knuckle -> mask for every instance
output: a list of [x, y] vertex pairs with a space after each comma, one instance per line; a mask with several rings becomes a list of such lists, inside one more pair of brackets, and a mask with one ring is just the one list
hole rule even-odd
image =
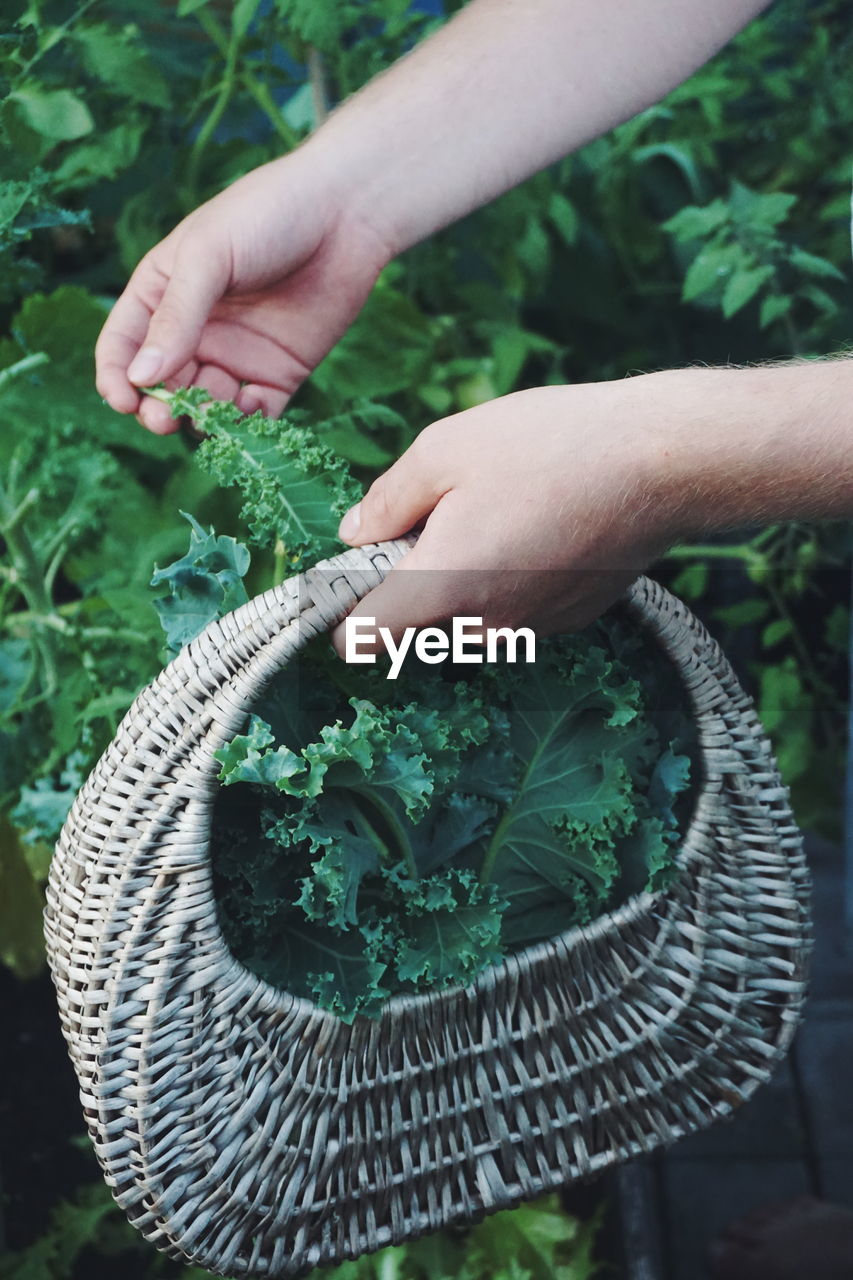
[[437, 446], [437, 437], [439, 433], [440, 423], [433, 423], [424, 428], [415, 438], [410, 448], [410, 453], [415, 462], [420, 463], [434, 456]]
[[391, 499], [390, 486], [386, 477], [382, 476], [373, 482], [363, 500], [362, 509], [366, 509], [366, 516], [372, 521], [382, 522], [388, 518], [391, 513]]
[[149, 328], [149, 336], [166, 333], [170, 333], [174, 330], [181, 328], [184, 321], [181, 304], [175, 298], [164, 298], [160, 305], [152, 316]]
[[445, 420], [439, 420], [424, 428], [409, 447], [408, 458], [411, 468], [420, 484], [428, 483], [431, 489], [441, 488], [444, 483], [449, 464], [455, 453], [454, 445]]

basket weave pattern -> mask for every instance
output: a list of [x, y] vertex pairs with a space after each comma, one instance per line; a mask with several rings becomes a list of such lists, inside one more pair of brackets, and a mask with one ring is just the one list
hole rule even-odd
[[699, 730], [704, 776], [695, 812], [678, 856], [680, 881], [664, 893], [641, 895], [599, 920], [507, 957], [467, 987], [391, 999], [381, 1019], [346, 1024], [308, 1000], [274, 989], [234, 960], [221, 937], [212, 890], [207, 840], [219, 766], [212, 754], [237, 732], [271, 676], [311, 637], [335, 624], [407, 549], [401, 542], [349, 551], [255, 599], [205, 630], [139, 695], [72, 808], [58, 843], [48, 886], [46, 937], [65, 1039], [80, 1083], [85, 1118], [107, 1181], [130, 1219], [159, 1249], [224, 1275], [289, 1275], [510, 1205], [668, 1142], [732, 1112], [771, 1072], [791, 1040], [804, 995], [809, 938], [806, 872], [798, 834], [763, 731], [719, 648], [682, 604], [648, 579], [638, 579], [625, 598], [632, 615], [663, 647], [688, 690]]

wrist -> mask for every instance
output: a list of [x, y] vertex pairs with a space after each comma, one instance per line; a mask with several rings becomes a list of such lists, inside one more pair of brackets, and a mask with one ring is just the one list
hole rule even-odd
[[370, 151], [369, 145], [355, 129], [339, 128], [335, 112], [291, 157], [298, 160], [307, 180], [316, 191], [324, 212], [334, 229], [345, 233], [351, 229], [361, 238], [370, 239], [380, 260], [379, 267], [383, 268], [407, 246], [400, 243], [394, 224], [389, 201], [383, 198], [383, 190], [376, 173], [377, 159]]
[[351, 252], [377, 276], [398, 252], [386, 229], [380, 204], [367, 198], [368, 192], [360, 192], [352, 177], [352, 161], [343, 156], [336, 144], [324, 139], [324, 126], [293, 151], [268, 165], [273, 183], [280, 194], [282, 206], [287, 207], [296, 194], [304, 217], [313, 224], [318, 242], [333, 237], [352, 246]]

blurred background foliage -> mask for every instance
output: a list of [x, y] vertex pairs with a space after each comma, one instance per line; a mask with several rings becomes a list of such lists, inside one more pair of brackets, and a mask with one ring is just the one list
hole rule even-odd
[[[460, 5], [386, 0], [9, 0], [0, 35], [0, 724], [0, 958], [22, 980], [43, 970], [40, 910], [51, 845], [71, 799], [138, 688], [158, 670], [162, 656], [157, 617], [143, 594], [154, 567], [182, 553], [187, 535], [177, 508], [213, 515], [212, 483], [191, 467], [192, 441], [154, 438], [104, 406], [92, 385], [92, 346], [105, 314], [141, 255], [197, 204], [249, 169], [296, 146], [332, 108]], [[546, 383], [607, 379], [694, 362], [720, 364], [840, 354], [849, 344], [853, 314], [850, 280], [850, 173], [853, 130], [853, 23], [845, 0], [782, 0], [668, 99], [404, 256], [387, 268], [359, 319], [298, 395], [327, 441], [368, 481], [431, 420], [519, 388]], [[802, 825], [838, 835], [844, 749], [850, 540], [847, 525], [791, 524], [676, 549], [655, 571], [707, 619], [757, 698]], [[239, 532], [236, 515], [217, 494], [214, 513], [221, 532]], [[255, 588], [268, 585], [273, 567], [258, 559], [252, 569]], [[47, 1256], [32, 1276], [70, 1275]]]

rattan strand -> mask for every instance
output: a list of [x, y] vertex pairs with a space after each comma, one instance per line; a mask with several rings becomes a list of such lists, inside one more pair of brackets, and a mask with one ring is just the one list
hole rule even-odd
[[357, 1019], [353, 1026], [256, 978], [230, 955], [218, 928], [208, 859], [208, 832], [218, 767], [212, 753], [244, 726], [246, 712], [271, 676], [312, 636], [331, 627], [400, 558], [405, 542], [349, 551], [257, 598], [205, 630], [139, 695], [73, 806], [58, 843], [47, 890], [46, 937], [64, 1034], [77, 1075], [86, 1122], [107, 1181], [132, 1222], [161, 1250], [224, 1275], [288, 1276], [504, 1207], [660, 1146], [731, 1113], [771, 1072], [790, 1042], [804, 997], [809, 937], [806, 872], [800, 839], [763, 730], [722, 653], [684, 605], [648, 579], [638, 579], [625, 598], [632, 615], [662, 646], [688, 690], [699, 730], [704, 776], [694, 815], [679, 854], [680, 880], [666, 893], [641, 895], [607, 916], [507, 958], [466, 988], [392, 999], [380, 1020]]

